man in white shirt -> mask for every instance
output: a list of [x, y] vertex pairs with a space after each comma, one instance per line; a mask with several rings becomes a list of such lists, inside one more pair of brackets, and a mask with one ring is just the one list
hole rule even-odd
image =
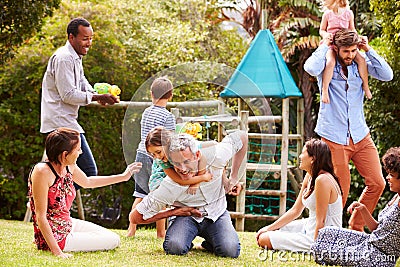
[[[198, 172], [198, 162], [203, 153], [207, 160], [207, 169], [213, 176], [212, 181], [201, 183], [197, 193], [193, 195], [187, 193], [188, 186], [180, 185], [167, 176], [156, 190], [147, 195], [143, 200], [130, 214], [130, 223], [143, 224], [151, 223], [164, 218], [175, 216], [170, 222], [163, 246], [167, 254], [186, 255], [193, 246], [192, 242], [196, 236], [204, 237], [202, 247], [218, 256], [237, 258], [240, 253], [240, 243], [236, 232], [232, 224], [230, 216], [227, 210], [226, 192], [236, 195], [242, 190], [238, 180], [238, 170], [247, 151], [247, 134], [242, 131], [237, 131], [223, 138], [222, 143], [199, 150], [196, 141], [192, 136], [185, 134], [174, 135], [168, 142], [166, 150], [169, 159], [177, 173], [184, 179], [189, 179]], [[222, 179], [224, 168], [231, 158], [232, 164], [230, 179], [227, 185], [223, 184]], [[173, 206], [173, 209], [162, 210], [167, 206]]]

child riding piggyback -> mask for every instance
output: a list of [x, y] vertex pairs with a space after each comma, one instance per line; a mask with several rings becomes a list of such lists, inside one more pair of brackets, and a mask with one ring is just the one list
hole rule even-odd
[[[323, 39], [329, 39], [332, 44], [334, 35], [338, 30], [344, 28], [355, 32], [354, 19], [354, 15], [349, 6], [348, 0], [323, 0], [322, 3], [323, 14], [319, 33]], [[326, 104], [330, 104], [328, 88], [333, 76], [333, 71], [336, 64], [336, 53], [332, 47], [326, 56], [326, 64], [322, 79], [322, 94], [321, 101]], [[362, 87], [367, 98], [371, 100], [372, 95], [369, 89], [368, 82], [368, 71], [366, 62], [363, 56], [358, 52], [354, 60], [357, 63], [359, 72], [363, 83]], [[361, 37], [360, 42], [364, 41]]]

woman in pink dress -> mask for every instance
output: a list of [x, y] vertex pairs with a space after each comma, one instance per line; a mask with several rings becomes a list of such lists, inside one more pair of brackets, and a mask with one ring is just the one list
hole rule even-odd
[[47, 135], [45, 147], [48, 159], [35, 165], [28, 180], [30, 201], [34, 230], [35, 242], [39, 250], [49, 250], [58, 257], [67, 258], [73, 255], [64, 252], [106, 250], [113, 249], [119, 246], [120, 240], [119, 235], [107, 229], [87, 221], [71, 218], [70, 209], [76, 193], [73, 181], [85, 188], [92, 188], [104, 186], [129, 180], [132, 175], [140, 170], [142, 164], [135, 162], [130, 164], [122, 174], [107, 176], [99, 176], [87, 177], [83, 171], [76, 165], [76, 160], [82, 152], [79, 132], [66, 128], [59, 128]]

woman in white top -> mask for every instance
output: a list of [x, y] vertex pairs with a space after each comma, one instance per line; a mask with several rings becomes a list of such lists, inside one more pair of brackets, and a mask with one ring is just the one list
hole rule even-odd
[[[341, 189], [337, 178], [334, 173], [330, 150], [326, 143], [317, 139], [311, 139], [305, 143], [300, 157], [300, 164], [299, 168], [307, 172], [303, 182], [301, 190], [294, 205], [289, 210], [273, 223], [260, 229], [256, 236], [258, 245], [267, 249], [297, 251], [302, 251], [309, 252], [312, 244], [316, 238], [319, 230], [325, 226], [342, 226], [342, 202]], [[302, 213], [305, 207], [309, 210], [309, 218], [296, 220]]]

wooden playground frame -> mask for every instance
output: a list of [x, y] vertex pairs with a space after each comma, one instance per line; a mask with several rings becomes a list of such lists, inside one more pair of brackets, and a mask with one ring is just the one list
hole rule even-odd
[[[301, 153], [302, 146], [304, 142], [304, 100], [301, 98], [297, 98], [297, 133], [289, 134], [289, 104], [290, 98], [284, 98], [282, 101], [282, 114], [277, 116], [249, 116], [249, 111], [243, 109], [243, 102], [239, 99], [238, 117], [225, 114], [225, 103], [221, 100], [198, 101], [176, 102], [169, 102], [167, 106], [178, 122], [218, 122], [218, 141], [221, 141], [223, 137], [223, 123], [230, 123], [236, 124], [238, 128], [247, 132], [249, 138], [266, 139], [278, 139], [282, 142], [280, 165], [248, 163], [246, 156], [242, 163], [239, 172], [240, 181], [243, 185], [245, 190], [242, 190], [237, 198], [235, 211], [230, 211], [231, 218], [235, 219], [235, 227], [237, 231], [244, 231], [244, 227], [245, 219], [261, 219], [274, 220], [278, 218], [286, 211], [287, 189], [288, 170], [296, 166], [288, 165], [289, 140], [297, 140], [297, 156]], [[246, 195], [273, 196], [278, 196], [280, 200], [279, 207], [279, 216], [245, 214], [245, 205]], [[280, 190], [252, 190], [246, 189], [246, 171], [255, 171], [280, 172]], [[278, 134], [252, 133], [248, 132], [249, 125], [258, 122], [269, 122], [280, 123], [282, 126], [282, 133]], [[180, 109], [193, 108], [218, 108], [218, 115], [198, 117], [180, 117]], [[151, 102], [139, 102], [123, 101], [111, 106], [103, 106], [94, 101], [89, 106], [101, 108], [126, 108], [130, 107], [139, 108], [145, 108], [151, 105]], [[78, 208], [78, 215], [80, 219], [85, 219], [83, 206], [80, 194], [77, 194], [76, 201]], [[25, 221], [30, 221], [31, 217], [29, 205], [24, 220]]]

